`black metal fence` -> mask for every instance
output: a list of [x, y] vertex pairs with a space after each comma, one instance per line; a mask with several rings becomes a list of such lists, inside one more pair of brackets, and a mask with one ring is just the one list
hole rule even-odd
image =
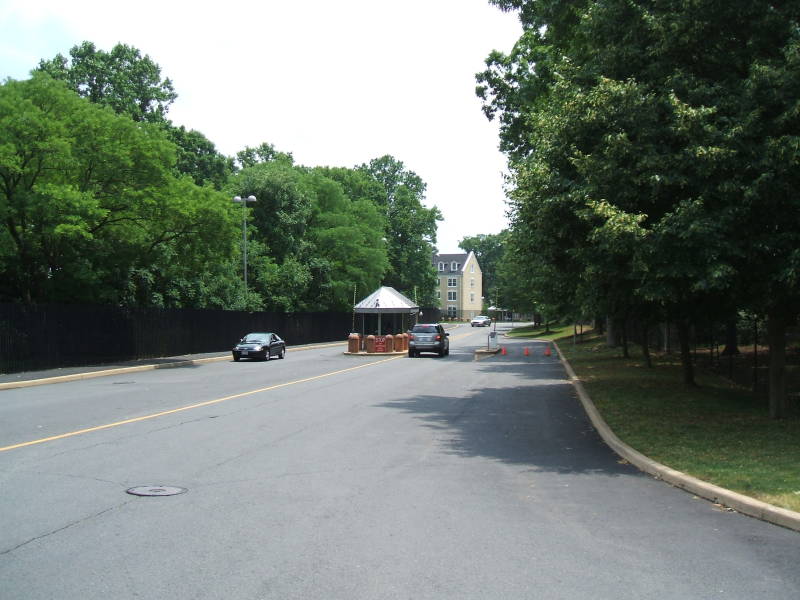
[[254, 331], [272, 331], [278, 333], [291, 345], [329, 341], [346, 340], [352, 325], [352, 313], [300, 313], [294, 314], [182, 309], [129, 309], [106, 306], [0, 304], [0, 372], [9, 373], [72, 366], [109, 363], [118, 361], [222, 351], [230, 349], [244, 334]]

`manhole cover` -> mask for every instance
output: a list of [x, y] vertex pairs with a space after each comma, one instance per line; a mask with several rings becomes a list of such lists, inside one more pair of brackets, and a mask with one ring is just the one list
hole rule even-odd
[[169, 496], [181, 494], [187, 492], [186, 488], [170, 486], [136, 486], [138, 487], [133, 487], [126, 490], [128, 494], [139, 496]]

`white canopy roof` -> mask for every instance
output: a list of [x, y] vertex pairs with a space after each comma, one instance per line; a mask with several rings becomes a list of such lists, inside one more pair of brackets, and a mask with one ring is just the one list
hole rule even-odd
[[365, 313], [369, 314], [376, 313], [418, 313], [419, 307], [411, 300], [391, 287], [383, 286], [362, 300], [354, 306], [355, 313]]

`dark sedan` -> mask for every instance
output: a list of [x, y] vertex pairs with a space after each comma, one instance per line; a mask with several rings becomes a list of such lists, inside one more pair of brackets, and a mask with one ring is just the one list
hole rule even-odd
[[259, 332], [255, 333], [250, 333], [243, 337], [237, 345], [232, 350], [233, 360], [238, 361], [242, 358], [268, 360], [274, 356], [283, 359], [286, 351], [286, 346], [284, 341], [277, 334], [268, 332]]

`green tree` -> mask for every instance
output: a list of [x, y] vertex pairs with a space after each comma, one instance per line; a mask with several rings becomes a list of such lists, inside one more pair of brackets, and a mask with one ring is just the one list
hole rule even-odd
[[[680, 325], [686, 382], [694, 382], [688, 352], [688, 327], [715, 306], [731, 313], [731, 297], [769, 299], [760, 306], [777, 324], [796, 318], [796, 293], [792, 247], [796, 248], [796, 206], [786, 193], [794, 184], [789, 174], [796, 124], [792, 108], [797, 98], [795, 53], [799, 10], [797, 2], [720, 3], [711, 1], [655, 3], [498, 0], [494, 3], [506, 10], [519, 9], [525, 32], [510, 55], [490, 55], [478, 89], [489, 117], [500, 117], [502, 145], [510, 158], [517, 185], [514, 195], [515, 224], [523, 247], [543, 261], [538, 289], [545, 294], [572, 280], [576, 305], [619, 306], [619, 289], [635, 302], [624, 310], [650, 311], [655, 305]], [[774, 381], [773, 415], [782, 414], [781, 384]], [[766, 254], [753, 260], [752, 239], [759, 241]], [[780, 356], [781, 335], [775, 332], [773, 356]], [[638, 240], [629, 259], [624, 258], [631, 239]]]
[[219, 190], [223, 188], [232, 174], [234, 169], [233, 159], [226, 157], [217, 151], [215, 145], [200, 132], [195, 130], [187, 130], [184, 126], [176, 127], [167, 123], [167, 133], [177, 149], [177, 160], [176, 167], [179, 173], [190, 175], [197, 185], [210, 185]]
[[202, 191], [190, 182], [173, 177], [175, 150], [158, 125], [139, 124], [106, 108], [91, 104], [45, 74], [35, 74], [29, 81], [8, 81], [0, 87], [0, 211], [3, 225], [0, 234], [0, 262], [5, 276], [0, 284], [0, 293], [5, 300], [32, 302], [154, 303], [180, 306], [188, 299], [175, 291], [173, 281], [164, 279], [155, 296], [139, 294], [140, 283], [153, 280], [159, 270], [183, 271], [187, 279], [200, 262], [208, 265], [230, 254], [234, 223], [213, 191]]
[[242, 168], [246, 168], [254, 166], [261, 163], [266, 163], [276, 161], [291, 165], [295, 162], [291, 153], [286, 153], [276, 150], [273, 145], [265, 142], [255, 148], [247, 147], [243, 150], [237, 153], [237, 161]]
[[64, 81], [81, 96], [95, 103], [111, 107], [117, 114], [126, 114], [136, 121], [163, 122], [170, 105], [177, 97], [170, 80], [161, 78], [160, 68], [148, 55], [142, 56], [138, 49], [119, 43], [109, 52], [97, 49], [93, 42], [85, 41], [69, 50], [69, 59], [58, 53], [53, 59], [40, 61], [36, 71], [44, 72], [56, 79]]
[[426, 186], [420, 177], [407, 169], [401, 161], [387, 155], [360, 166], [361, 170], [383, 185], [383, 193], [377, 201], [386, 217], [386, 229], [385, 234], [389, 259], [389, 269], [384, 278], [384, 283], [411, 297], [416, 297], [419, 304], [432, 306], [436, 304], [435, 295], [437, 275], [430, 259], [435, 252], [437, 222], [443, 218], [437, 206], [426, 208], [423, 203]]
[[245, 168], [233, 178], [233, 193], [257, 196], [257, 201], [253, 206], [250, 239], [256, 243], [255, 248], [248, 246], [248, 258], [255, 250], [254, 261], [248, 260], [254, 287], [264, 305], [277, 310], [301, 311], [348, 310], [352, 308], [353, 290], [370, 291], [378, 287], [388, 266], [383, 212], [369, 197], [350, 198], [339, 180], [348, 181], [353, 189], [370, 187], [371, 178], [364, 174], [343, 169], [311, 168], [294, 165], [288, 160], [266, 156], [266, 160]]
[[347, 311], [352, 309], [354, 289], [365, 295], [380, 286], [381, 280], [388, 266], [388, 259], [383, 234], [383, 217], [377, 206], [365, 199], [352, 200], [344, 194], [341, 184], [325, 176], [323, 170], [314, 170], [309, 176], [315, 191], [313, 208], [309, 228], [309, 236], [313, 244], [313, 256], [325, 262], [328, 267], [328, 284], [326, 290], [314, 290], [318, 301], [326, 301], [326, 309]]

